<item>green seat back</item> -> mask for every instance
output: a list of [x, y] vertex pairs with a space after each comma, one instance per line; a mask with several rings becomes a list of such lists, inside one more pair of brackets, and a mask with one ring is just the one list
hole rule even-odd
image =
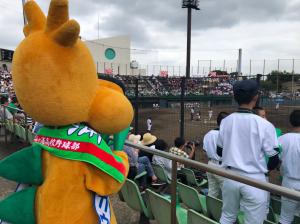
[[170, 184], [171, 183], [166, 174], [163, 167], [161, 166], [162, 165], [152, 164], [153, 169], [155, 174], [159, 180], [168, 184]]
[[15, 124], [14, 127], [14, 131], [15, 135], [21, 138], [21, 126], [17, 124]]
[[218, 221], [220, 220], [222, 212], [222, 205], [223, 205], [222, 201], [216, 198], [209, 196], [207, 196], [206, 199], [207, 211], [208, 217], [212, 218], [213, 220]]
[[186, 176], [187, 181], [189, 185], [196, 186], [198, 186], [198, 183], [195, 176], [194, 172], [190, 169], [186, 168], [182, 168], [181, 170]]
[[274, 213], [278, 215], [280, 215], [281, 211], [281, 202], [280, 198], [271, 197], [270, 201], [270, 205], [273, 210]]
[[268, 217], [267, 217], [269, 221], [271, 221], [275, 223], [278, 223], [281, 211], [281, 202], [280, 198], [272, 197], [270, 199], [270, 207]]
[[178, 185], [178, 192], [180, 197], [182, 201], [187, 207], [196, 211], [196, 212], [206, 214], [206, 203], [204, 203], [205, 209], [201, 203], [200, 197], [202, 196], [204, 199], [205, 202], [205, 196], [201, 195], [199, 195], [198, 191], [192, 187], [186, 185], [179, 182], [178, 181], [177, 187]]
[[[148, 196], [152, 213], [154, 217], [158, 224], [170, 224], [171, 222], [171, 201], [160, 195], [148, 189], [147, 188], [146, 193]], [[180, 224], [186, 224], [187, 222], [187, 211], [179, 206], [176, 207], [176, 211], [177, 223]]]
[[6, 124], [5, 125], [6, 129], [11, 132], [11, 131], [12, 127], [11, 129], [12, 123], [12, 121], [11, 120], [7, 120]]
[[7, 130], [9, 130], [9, 122], [8, 120], [5, 124], [6, 131]]
[[28, 131], [28, 139], [29, 143], [31, 143], [32, 144], [35, 137], [35, 134], [30, 131]]
[[243, 211], [239, 211], [238, 214], [237, 220], [237, 224], [244, 224], [245, 222], [245, 213]]
[[263, 224], [275, 224], [275, 223], [268, 220], [265, 220]]
[[203, 179], [200, 183], [197, 179], [193, 170], [186, 168], [182, 168], [181, 171], [185, 174], [187, 182], [190, 186], [194, 186], [204, 188], [202, 187], [207, 187], [208, 181], [205, 179]]
[[24, 127], [20, 126], [19, 128], [20, 132], [20, 138], [24, 140], [25, 142], [26, 140], [26, 131]]
[[295, 216], [294, 219], [293, 224], [300, 224], [300, 216]]
[[196, 212], [193, 210], [188, 210], [188, 219], [187, 223], [190, 224], [216, 224], [219, 223], [201, 214]]
[[138, 187], [134, 181], [127, 179], [126, 180], [121, 190], [122, 195], [124, 200], [130, 208], [131, 208], [136, 211], [144, 213], [146, 217], [151, 218], [152, 215], [151, 214], [148, 210], [143, 200], [140, 192], [138, 188]]

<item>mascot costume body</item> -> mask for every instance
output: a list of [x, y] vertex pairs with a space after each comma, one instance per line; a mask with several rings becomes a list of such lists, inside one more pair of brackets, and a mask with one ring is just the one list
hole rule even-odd
[[[17, 48], [14, 55], [12, 72], [15, 91], [18, 99], [25, 112], [35, 120], [45, 125], [34, 139], [33, 145], [9, 156], [0, 162], [0, 176], [24, 184], [28, 187], [11, 195], [0, 202], [0, 219], [15, 224], [115, 224], [116, 220], [108, 196], [119, 191], [125, 180], [128, 170], [128, 161], [126, 155], [122, 150], [133, 115], [132, 106], [125, 96], [122, 88], [112, 80], [98, 80], [94, 63], [89, 51], [79, 37], [80, 26], [75, 20], [69, 20], [67, 0], [51, 0], [47, 18], [34, 1], [28, 1], [24, 7], [28, 23], [24, 28], [24, 33], [26, 37]], [[108, 135], [114, 135], [113, 150], [107, 145]]]

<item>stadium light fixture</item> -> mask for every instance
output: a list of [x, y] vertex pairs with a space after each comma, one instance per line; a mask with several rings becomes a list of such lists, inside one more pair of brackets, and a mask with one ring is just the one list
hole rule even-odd
[[182, 8], [191, 8], [196, 10], [200, 10], [199, 5], [199, 0], [183, 0], [182, 3]]

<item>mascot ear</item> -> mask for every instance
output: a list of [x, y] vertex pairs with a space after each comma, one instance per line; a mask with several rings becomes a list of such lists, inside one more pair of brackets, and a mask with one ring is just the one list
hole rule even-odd
[[27, 36], [36, 31], [38, 31], [44, 29], [46, 22], [46, 18], [39, 6], [33, 1], [28, 1], [24, 6], [24, 11], [28, 22], [27, 26], [26, 24], [23, 30], [25, 36]]
[[64, 24], [57, 30], [53, 36], [53, 39], [59, 44], [66, 47], [70, 47], [74, 45], [78, 39], [79, 38], [80, 28], [79, 24], [74, 20], [70, 20]]
[[48, 13], [47, 19], [37, 4], [32, 0], [30, 0], [25, 4], [24, 9], [28, 22], [25, 26], [23, 30], [25, 36], [29, 36], [31, 34], [36, 31], [44, 30], [46, 34], [50, 35], [54, 41], [62, 46], [71, 47], [75, 45], [79, 37], [80, 27], [78, 23], [74, 20], [69, 20], [68, 1], [66, 0], [51, 0]]
[[46, 32], [51, 32], [57, 29], [69, 20], [68, 3], [68, 1], [66, 0], [51, 0], [50, 6], [49, 7], [47, 19], [47, 23]]
[[50, 4], [50, 5], [47, 18], [47, 22], [46, 33], [53, 33], [52, 37], [54, 41], [62, 46], [69, 47], [71, 47], [76, 44], [77, 40], [78, 40], [80, 31], [80, 27], [78, 23], [74, 20], [69, 20], [68, 1], [66, 0], [52, 0]]

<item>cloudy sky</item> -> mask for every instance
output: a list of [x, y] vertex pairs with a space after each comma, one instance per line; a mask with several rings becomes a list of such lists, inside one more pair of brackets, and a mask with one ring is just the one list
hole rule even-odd
[[[300, 0], [200, 0], [201, 11], [193, 11], [192, 52], [192, 64], [196, 66], [199, 59], [201, 64], [208, 64], [204, 60], [212, 59], [216, 60], [214, 66], [223, 66], [223, 60], [226, 59], [226, 66], [234, 67], [239, 48], [243, 48], [243, 70], [249, 70], [250, 58], [254, 69], [261, 69], [263, 59], [267, 59], [267, 67], [276, 67], [277, 58], [300, 58]], [[145, 50], [132, 50], [132, 58], [144, 63], [153, 64], [184, 65], [185, 61], [186, 33], [186, 10], [181, 9], [181, 0], [70, 0], [70, 15], [81, 24], [81, 35], [85, 40], [97, 39], [98, 33], [98, 17], [100, 26], [99, 33], [101, 38], [116, 35], [130, 35], [132, 42], [132, 48]], [[0, 18], [0, 47], [14, 49], [23, 37], [22, 30], [22, 0], [0, 0], [1, 11]], [[37, 0], [44, 12], [47, 12], [50, 0]], [[285, 69], [291, 70], [292, 61], [281, 61], [280, 66]], [[296, 69], [300, 68], [300, 61], [296, 60]]]

